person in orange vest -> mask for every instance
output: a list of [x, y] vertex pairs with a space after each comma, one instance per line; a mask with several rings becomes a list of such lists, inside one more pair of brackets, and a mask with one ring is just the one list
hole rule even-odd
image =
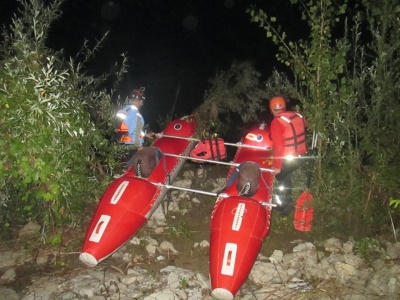
[[122, 122], [117, 130], [120, 135], [120, 142], [121, 142], [127, 145], [133, 145], [137, 148], [142, 147], [144, 141], [145, 133], [143, 129], [145, 122], [140, 110], [144, 103], [145, 98], [144, 87], [139, 89], [134, 89], [130, 94], [128, 98], [129, 104], [122, 109], [117, 112], [117, 116]]
[[291, 174], [302, 165], [303, 161], [302, 156], [307, 153], [306, 136], [306, 121], [302, 115], [295, 111], [286, 111], [286, 99], [281, 96], [277, 96], [270, 99], [269, 104], [270, 111], [274, 117], [270, 126], [270, 133], [274, 151], [274, 157], [272, 165], [274, 169], [276, 179], [278, 183], [278, 190], [275, 194], [275, 199], [278, 205], [278, 209], [283, 215], [287, 215], [293, 207], [292, 194], [292, 187]]

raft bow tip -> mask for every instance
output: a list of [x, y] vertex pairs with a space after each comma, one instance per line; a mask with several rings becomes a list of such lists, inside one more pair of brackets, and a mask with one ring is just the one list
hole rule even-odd
[[85, 264], [90, 267], [95, 267], [98, 263], [98, 261], [93, 255], [86, 252], [82, 252], [79, 257], [79, 260]]
[[224, 300], [230, 300], [234, 299], [234, 297], [232, 293], [228, 290], [223, 288], [214, 288], [211, 294], [215, 299]]

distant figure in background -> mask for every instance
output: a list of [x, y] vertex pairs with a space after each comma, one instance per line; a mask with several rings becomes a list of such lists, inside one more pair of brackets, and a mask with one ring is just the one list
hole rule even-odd
[[275, 173], [275, 177], [278, 182], [278, 190], [276, 193], [276, 200], [278, 207], [282, 214], [287, 215], [290, 211], [293, 205], [292, 194], [292, 182], [290, 176], [295, 170], [301, 166], [303, 162], [302, 155], [306, 154], [307, 150], [306, 141], [306, 122], [303, 116], [297, 112], [293, 111], [286, 111], [286, 100], [281, 96], [277, 96], [270, 99], [269, 105], [271, 113], [274, 117], [271, 123], [270, 129], [271, 137], [273, 144], [274, 153], [273, 166]]
[[133, 156], [135, 153], [143, 148], [144, 138], [146, 134], [144, 130], [145, 121], [140, 111], [141, 107], [144, 105], [145, 97], [145, 87], [140, 87], [142, 88], [135, 89], [129, 94], [128, 99], [129, 103], [117, 112], [117, 117], [121, 122], [117, 130], [120, 136], [119, 141], [125, 145], [126, 149], [124, 156], [122, 159], [126, 164], [125, 171], [132, 163]]
[[144, 119], [140, 112], [140, 108], [143, 106], [145, 98], [144, 87], [139, 89], [134, 89], [130, 94], [128, 98], [129, 102], [123, 109], [118, 111], [117, 117], [122, 120], [121, 124], [117, 130], [121, 134], [120, 141], [127, 145], [134, 145], [137, 149], [143, 145], [145, 133], [143, 130], [145, 123]]

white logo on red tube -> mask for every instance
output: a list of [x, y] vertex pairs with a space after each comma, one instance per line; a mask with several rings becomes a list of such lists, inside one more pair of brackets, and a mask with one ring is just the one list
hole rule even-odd
[[128, 186], [129, 185], [129, 181], [123, 181], [118, 187], [114, 193], [110, 201], [111, 204], [117, 204], [120, 199], [122, 196], [124, 192]]
[[237, 231], [239, 231], [242, 223], [243, 218], [245, 211], [245, 204], [243, 203], [239, 203], [236, 209], [232, 224], [232, 230]]
[[107, 215], [102, 215], [99, 219], [89, 239], [89, 241], [98, 243], [103, 235], [111, 218], [111, 216]]
[[233, 243], [226, 243], [225, 248], [224, 254], [221, 271], [221, 274], [226, 275], [232, 276], [234, 274], [234, 270], [236, 258], [237, 250], [237, 244]]

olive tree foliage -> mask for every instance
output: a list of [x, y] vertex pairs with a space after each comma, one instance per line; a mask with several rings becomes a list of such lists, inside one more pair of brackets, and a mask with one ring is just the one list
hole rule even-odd
[[[78, 224], [83, 218], [85, 205], [94, 199], [104, 188], [117, 165], [113, 151], [105, 137], [112, 121], [112, 107], [111, 96], [114, 90], [107, 92], [103, 85], [108, 76], [93, 77], [84, 73], [84, 65], [95, 53], [101, 44], [100, 40], [91, 50], [86, 42], [78, 54], [83, 57], [78, 64], [74, 59], [65, 60], [61, 52], [56, 52], [47, 48], [45, 44], [51, 25], [61, 15], [60, 6], [64, 0], [56, 0], [47, 5], [42, 0], [19, 0], [20, 9], [12, 20], [10, 27], [3, 30], [0, 75], [0, 128], [0, 220], [2, 228], [32, 220], [40, 222], [44, 229], [65, 224]], [[116, 84], [125, 71], [126, 65], [123, 57], [118, 73], [114, 75]]]
[[247, 123], [256, 120], [261, 112], [265, 109], [265, 90], [262, 88], [260, 80], [261, 74], [255, 70], [254, 65], [250, 62], [233, 62], [229, 70], [217, 72], [214, 78], [210, 79], [210, 88], [206, 91], [203, 102], [194, 112], [197, 122], [197, 135], [202, 138], [211, 136], [215, 134], [224, 134], [229, 129], [239, 123]]
[[355, 215], [367, 222], [386, 222], [385, 218], [389, 197], [398, 197], [399, 189], [399, 143], [398, 134], [400, 130], [399, 114], [400, 52], [400, 26], [399, 4], [394, 0], [373, 1], [363, 0], [349, 2], [345, 0], [290, 0], [291, 4], [295, 5], [300, 9], [302, 17], [300, 21], [309, 30], [305, 39], [297, 39], [284, 31], [284, 26], [280, 26], [277, 18], [256, 7], [247, 9], [252, 21], [257, 22], [267, 35], [278, 47], [277, 60], [286, 66], [293, 76], [297, 97], [301, 102], [304, 113], [308, 120], [309, 130], [318, 132], [319, 136], [316, 174], [313, 187], [316, 197], [315, 203], [320, 213], [316, 215], [325, 225], [334, 227], [343, 224], [353, 224]]

